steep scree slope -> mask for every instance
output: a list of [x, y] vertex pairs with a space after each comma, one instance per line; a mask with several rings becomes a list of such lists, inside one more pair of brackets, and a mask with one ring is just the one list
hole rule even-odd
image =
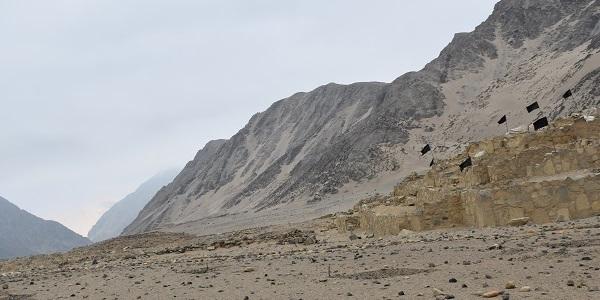
[[[348, 208], [368, 194], [391, 191], [395, 182], [412, 172], [428, 168], [429, 159], [419, 158], [418, 149], [426, 142], [434, 143], [438, 157], [446, 157], [461, 150], [467, 142], [504, 133], [504, 128], [494, 122], [504, 114], [508, 114], [511, 127], [528, 124], [543, 113], [553, 118], [599, 104], [600, 64], [600, 2], [585, 0], [503, 0], [497, 4], [492, 15], [472, 32], [457, 34], [439, 56], [420, 71], [407, 73], [390, 83], [357, 83], [349, 85], [328, 84], [307, 93], [299, 93], [275, 103], [269, 109], [252, 117], [248, 124], [229, 140], [208, 143], [169, 186], [159, 192], [124, 232], [128, 234], [156, 230], [208, 233], [237, 229], [245, 227], [297, 221]], [[524, 105], [537, 100], [542, 108], [530, 115], [524, 109]], [[561, 96], [569, 88], [574, 96], [563, 100]]]

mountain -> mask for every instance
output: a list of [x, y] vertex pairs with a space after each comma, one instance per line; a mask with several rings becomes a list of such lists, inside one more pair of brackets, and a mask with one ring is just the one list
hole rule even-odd
[[76, 247], [84, 246], [90, 244], [89, 240], [79, 235], [57, 222], [44, 220], [29, 213], [19, 208], [0, 196], [0, 259], [4, 259], [9, 258], [66, 251]]
[[600, 110], [593, 108], [574, 115], [556, 120], [540, 131], [516, 133], [473, 142], [459, 155], [446, 160], [438, 160], [428, 172], [409, 176], [399, 183], [389, 195], [363, 199], [350, 211], [336, 216], [335, 221], [338, 231], [357, 231], [371, 233], [378, 236], [399, 234], [408, 230], [418, 231], [453, 228], [482, 228], [513, 225], [517, 226], [529, 223], [542, 224], [588, 218], [600, 214], [600, 130]]
[[[440, 55], [418, 72], [408, 72], [390, 83], [368, 82], [343, 85], [331, 83], [309, 92], [298, 93], [275, 103], [265, 111], [254, 115], [245, 127], [228, 140], [208, 143], [171, 183], [153, 198], [124, 233], [131, 234], [154, 230], [199, 233], [213, 233], [255, 226], [300, 221], [337, 211], [349, 209], [359, 200], [375, 193], [391, 191], [396, 182], [413, 172], [427, 169], [431, 160], [430, 155], [423, 159], [418, 151], [427, 143], [433, 144], [436, 157], [446, 157], [460, 152], [468, 142], [506, 133], [504, 125], [498, 125], [496, 121], [506, 114], [510, 127], [526, 126], [543, 115], [553, 119], [600, 103], [600, 1], [580, 0], [502, 0], [496, 4], [493, 13], [470, 33], [458, 33]], [[528, 113], [524, 106], [537, 101], [541, 109]], [[562, 97], [568, 90], [573, 95], [566, 99]]]
[[171, 182], [180, 170], [167, 170], [156, 175], [140, 185], [135, 191], [113, 205], [109, 210], [105, 212], [91, 229], [88, 234], [88, 238], [94, 242], [98, 242], [119, 236], [125, 227], [131, 223], [137, 216], [142, 209], [160, 189]]

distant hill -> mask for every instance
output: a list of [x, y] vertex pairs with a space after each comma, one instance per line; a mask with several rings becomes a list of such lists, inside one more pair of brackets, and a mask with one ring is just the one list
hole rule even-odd
[[179, 172], [178, 170], [168, 170], [158, 174], [146, 181], [133, 192], [115, 204], [107, 211], [101, 217], [88, 233], [88, 238], [93, 241], [97, 242], [119, 236], [125, 227], [133, 221], [141, 210], [160, 189], [171, 182]]
[[91, 243], [87, 238], [81, 236], [59, 223], [54, 221], [44, 220], [21, 209], [4, 198], [0, 197], [0, 259], [51, 253], [66, 251], [76, 247], [84, 246]]

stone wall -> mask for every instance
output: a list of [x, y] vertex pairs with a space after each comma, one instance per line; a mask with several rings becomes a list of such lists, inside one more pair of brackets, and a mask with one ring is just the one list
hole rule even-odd
[[[423, 175], [413, 174], [397, 185], [393, 192], [387, 196], [361, 201], [350, 214], [338, 217], [336, 223], [340, 231], [360, 230], [378, 235], [394, 235], [405, 229], [417, 231], [462, 226], [482, 227], [507, 225], [514, 219], [526, 217], [533, 223], [542, 223], [588, 217], [600, 213], [600, 121], [578, 117], [559, 120], [543, 131], [513, 134], [471, 144], [461, 156], [439, 162], [430, 171]], [[473, 166], [462, 173], [457, 166], [468, 156], [472, 158]]]
[[574, 179], [570, 177], [560, 180], [533, 182], [525, 182], [519, 185], [464, 191], [461, 196], [464, 201], [464, 225], [478, 227], [501, 226], [508, 225], [511, 220], [528, 216], [533, 223], [544, 223], [589, 217], [600, 213], [600, 173], [593, 173], [581, 178]]

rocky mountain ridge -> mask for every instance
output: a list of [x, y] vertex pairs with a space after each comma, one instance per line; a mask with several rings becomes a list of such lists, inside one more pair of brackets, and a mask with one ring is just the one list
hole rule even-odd
[[[429, 162], [418, 158], [418, 150], [425, 142], [434, 144], [438, 157], [446, 157], [462, 150], [467, 142], [501, 134], [504, 129], [496, 124], [496, 119], [506, 113], [511, 126], [527, 125], [542, 114], [554, 118], [600, 103], [600, 5], [597, 1], [523, 0], [502, 0], [496, 6], [492, 15], [471, 33], [458, 33], [440, 55], [420, 71], [407, 73], [390, 83], [357, 83], [349, 85], [328, 84], [307, 93], [299, 93], [275, 103], [267, 110], [252, 117], [248, 124], [230, 139], [208, 143], [172, 182], [156, 195], [124, 233], [129, 234], [153, 230], [182, 231], [196, 233], [221, 232], [237, 228], [303, 220], [321, 214], [347, 209], [368, 193], [391, 191], [395, 182], [414, 171], [427, 169]], [[524, 106], [537, 100], [542, 108], [530, 115], [524, 110]], [[561, 97], [566, 90], [572, 90], [573, 96], [565, 100]]]
[[66, 251], [76, 247], [84, 246], [90, 244], [89, 240], [79, 235], [57, 222], [44, 220], [29, 213], [19, 208], [0, 196], [0, 259]]

